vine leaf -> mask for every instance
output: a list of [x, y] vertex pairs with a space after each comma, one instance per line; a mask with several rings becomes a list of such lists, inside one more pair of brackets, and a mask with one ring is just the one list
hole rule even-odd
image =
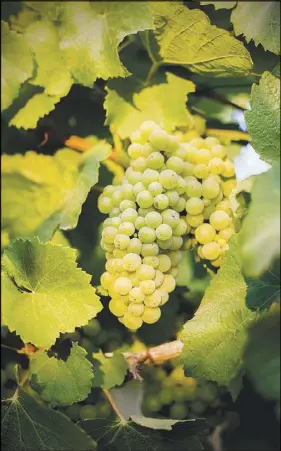
[[95, 317], [102, 308], [99, 298], [95, 293], [95, 289], [90, 285], [91, 276], [81, 270], [75, 261], [76, 250], [49, 243], [41, 243], [36, 236], [30, 240], [16, 240], [5, 250], [2, 261], [3, 270], [2, 277], [2, 293], [3, 297], [2, 310], [3, 324], [7, 325], [11, 331], [16, 331], [21, 337], [24, 342], [30, 342], [36, 346], [46, 349], [53, 345], [60, 333], [73, 332], [76, 327], [86, 325], [91, 318]]
[[51, 406], [64, 405], [70, 405], [76, 402], [83, 401], [91, 391], [93, 375], [93, 369], [92, 365], [86, 358], [86, 351], [77, 344], [73, 342], [70, 354], [66, 361], [53, 357], [49, 357], [46, 352], [33, 354], [30, 363], [30, 371], [32, 375], [31, 382], [32, 386], [40, 395], [44, 401], [48, 402]]
[[137, 380], [133, 379], [125, 383], [120, 387], [111, 388], [110, 393], [115, 403], [118, 407], [119, 412], [125, 420], [129, 420], [133, 416], [142, 416], [142, 412], [141, 407], [143, 398], [144, 388], [142, 381]]
[[258, 176], [253, 187], [251, 194], [251, 201], [247, 215], [244, 220], [240, 234], [241, 251], [243, 262], [243, 268], [244, 274], [248, 277], [257, 277], [263, 273], [270, 266], [274, 259], [280, 255], [280, 162], [277, 161], [271, 169], [267, 172]]
[[85, 420], [78, 423], [87, 433], [96, 440], [100, 451], [131, 451], [135, 449], [138, 451], [170, 451], [174, 449], [181, 451], [202, 450], [203, 448], [197, 434], [201, 433], [206, 430], [206, 425], [205, 420], [188, 420], [184, 421], [170, 420], [165, 420], [142, 417], [132, 417], [132, 421], [112, 421], [104, 419], [95, 419]]
[[[110, 80], [107, 86], [107, 94], [104, 105], [106, 112], [106, 124], [113, 126], [121, 137], [123, 139], [129, 136], [134, 131], [138, 129], [142, 122], [146, 120], [151, 120], [156, 122], [168, 131], [172, 131], [177, 126], [186, 125], [186, 98], [187, 94], [195, 91], [195, 85], [190, 81], [185, 80], [167, 72], [166, 79], [151, 85], [146, 86], [137, 79], [137, 77], [132, 76], [125, 80]], [[123, 95], [126, 91], [126, 96]]]
[[245, 360], [248, 373], [256, 388], [264, 397], [278, 401], [280, 401], [280, 307], [276, 307], [261, 317], [259, 321], [253, 327], [249, 329], [249, 336], [247, 345], [245, 351]]
[[194, 377], [215, 381], [220, 385], [227, 385], [238, 375], [242, 368], [242, 355], [247, 336], [247, 327], [255, 321], [258, 315], [247, 308], [245, 304], [246, 286], [241, 270], [241, 262], [238, 236], [234, 234], [231, 244], [230, 249], [226, 256], [224, 264], [212, 280], [206, 291], [202, 301], [193, 319], [187, 321], [179, 338], [184, 344], [182, 358], [186, 371], [191, 372]]
[[231, 22], [233, 23], [235, 35], [239, 35], [243, 34], [247, 42], [254, 41], [255, 45], [261, 44], [265, 50], [268, 50], [280, 56], [280, 2], [273, 1], [269, 2], [248, 2], [238, 1], [236, 8], [232, 11], [231, 18]]
[[[250, 102], [251, 109], [245, 112], [245, 118], [248, 131], [251, 137], [251, 143], [254, 148], [261, 156], [265, 160], [269, 163], [271, 163], [280, 157], [280, 80], [268, 72], [264, 72], [258, 85], [254, 84], [252, 88]], [[266, 125], [264, 123], [266, 117]]]
[[113, 388], [111, 387], [119, 386], [123, 383], [129, 367], [127, 362], [122, 354], [118, 352], [115, 352], [112, 357], [106, 357], [101, 351], [93, 354], [94, 362], [94, 367], [95, 377], [93, 381], [93, 387], [102, 387], [108, 389]]
[[[2, 155], [2, 230], [8, 234], [8, 239], [12, 240], [19, 237], [30, 237], [35, 235], [44, 241], [50, 239], [54, 231], [58, 226], [64, 230], [76, 227], [82, 206], [92, 186], [97, 183], [99, 171], [99, 161], [107, 157], [112, 146], [101, 141], [90, 150], [82, 154], [66, 148], [60, 150], [53, 156], [43, 155], [30, 151], [23, 155]], [[21, 202], [24, 197], [25, 203]]]
[[224, 30], [210, 24], [208, 16], [203, 12], [197, 9], [191, 10], [177, 2], [154, 2], [153, 6], [155, 17], [155, 25], [156, 29], [153, 34], [160, 48], [160, 53], [163, 63], [178, 64], [187, 66], [190, 70], [208, 75], [227, 76], [235, 74], [239, 75], [248, 73], [251, 69], [253, 64], [249, 53], [241, 42]]
[[39, 403], [31, 396], [19, 387], [12, 398], [3, 400], [1, 406], [1, 442], [4, 449], [10, 450], [14, 449], [37, 450], [52, 450], [56, 451], [61, 450], [70, 451], [74, 450], [88, 451], [96, 449], [96, 443], [91, 438], [87, 436], [83, 430], [73, 423], [64, 415], [59, 412], [45, 406], [41, 403]]
[[280, 280], [278, 275], [274, 272], [268, 270], [258, 279], [247, 279], [247, 290], [246, 303], [249, 308], [257, 310], [258, 309], [260, 310], [267, 309], [276, 301], [280, 300]]
[[1, 60], [2, 71], [1, 78], [1, 88], [2, 92], [1, 101], [1, 111], [7, 109], [12, 103], [18, 94], [21, 85], [32, 76], [33, 70], [33, 58], [32, 53], [28, 46], [24, 40], [23, 36], [14, 31], [10, 30], [7, 23], [1, 20], [1, 51], [2, 49]]

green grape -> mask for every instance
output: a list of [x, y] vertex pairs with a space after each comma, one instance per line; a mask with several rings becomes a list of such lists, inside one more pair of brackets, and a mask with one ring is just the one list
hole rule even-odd
[[230, 238], [235, 232], [234, 228], [232, 227], [228, 227], [220, 231], [219, 232], [219, 236], [226, 241], [228, 241]]
[[148, 324], [153, 324], [157, 322], [160, 319], [161, 315], [161, 311], [159, 307], [153, 308], [145, 306], [143, 315], [142, 316], [143, 323], [144, 322]]
[[135, 222], [135, 227], [138, 231], [139, 230], [146, 225], [145, 219], [146, 218], [142, 216], [138, 216]]
[[210, 403], [215, 400], [215, 399], [217, 395], [217, 391], [216, 387], [210, 384], [204, 384], [206, 385], [199, 386], [197, 390], [197, 397], [203, 401]]
[[100, 197], [98, 201], [98, 207], [101, 213], [106, 214], [110, 213], [113, 207], [113, 205], [112, 201], [109, 197], [101, 196]]
[[183, 197], [181, 198], [180, 198], [176, 205], [173, 207], [175, 211], [177, 211], [179, 213], [185, 210], [186, 202], [186, 201]]
[[188, 196], [189, 197], [201, 197], [202, 193], [202, 185], [199, 181], [195, 179], [196, 180], [188, 180], [187, 183], [186, 193]]
[[210, 150], [203, 148], [197, 150], [195, 159], [197, 164], [204, 164], [208, 165], [208, 164], [212, 157]]
[[195, 232], [195, 236], [198, 242], [202, 244], [207, 244], [213, 241], [215, 237], [216, 233], [214, 228], [209, 224], [205, 223], [207, 224], [202, 224], [198, 227], [197, 228]]
[[168, 255], [162, 254], [161, 253], [158, 257], [159, 263], [158, 270], [164, 273], [168, 271], [171, 268], [172, 264], [170, 259]]
[[232, 212], [232, 208], [231, 203], [230, 201], [225, 199], [226, 200], [223, 200], [216, 205], [216, 210], [220, 210], [224, 211], [229, 214], [233, 213]]
[[110, 404], [106, 402], [107, 403], [99, 404], [97, 407], [97, 416], [101, 418], [107, 418], [111, 416], [112, 412], [112, 410]]
[[154, 199], [152, 195], [148, 190], [144, 190], [137, 195], [136, 200], [138, 204], [141, 208], [148, 208], [152, 206]]
[[145, 296], [145, 295], [141, 289], [140, 287], [134, 287], [130, 290], [129, 295], [129, 300], [134, 303], [140, 304], [144, 302]]
[[155, 130], [150, 134], [149, 141], [150, 143], [155, 149], [164, 150], [167, 148], [169, 140], [167, 133], [162, 130]]
[[236, 186], [236, 181], [233, 179], [232, 179], [225, 181], [223, 184], [223, 195], [227, 198], [229, 197], [233, 190]]
[[167, 292], [167, 293], [171, 293], [175, 288], [176, 283], [174, 278], [173, 276], [169, 274], [165, 274], [164, 276], [164, 280], [161, 286], [160, 287], [161, 290]]
[[169, 294], [163, 291], [160, 290], [162, 289], [159, 290], [161, 294], [161, 301], [160, 306], [162, 306], [166, 304], [168, 302], [169, 298]]
[[176, 187], [178, 183], [178, 176], [176, 172], [168, 169], [162, 171], [159, 176], [159, 181], [164, 188], [168, 189], [172, 189]]
[[[134, 185], [139, 182], [142, 181], [143, 173], [142, 173], [138, 171], [129, 170], [131, 171], [126, 170], [126, 177], [130, 184]], [[132, 169], [130, 168], [129, 168], [128, 169]]]
[[150, 395], [149, 397], [145, 398], [143, 407], [149, 411], [152, 412], [156, 412], [161, 408], [161, 404], [159, 398], [156, 396], [152, 396]]
[[142, 246], [141, 255], [144, 257], [152, 257], [157, 256], [159, 252], [159, 248], [157, 244], [158, 243], [152, 243], [150, 244], [143, 244]]
[[177, 173], [177, 174], [181, 174], [183, 170], [183, 160], [180, 158], [176, 156], [173, 156], [169, 158], [166, 163], [167, 169], [169, 169]]
[[[180, 218], [179, 213], [174, 210], [170, 209], [166, 209], [161, 213], [161, 217], [162, 215], [164, 225], [167, 225], [172, 228], [172, 229], [176, 227], [179, 223]], [[170, 236], [165, 238], [160, 238], [162, 237], [158, 236], [159, 239], [169, 239]]]
[[170, 407], [169, 413], [171, 418], [181, 420], [187, 417], [188, 413], [188, 409], [186, 405], [183, 403], [177, 402]]
[[209, 169], [207, 165], [203, 164], [199, 164], [194, 167], [194, 169], [193, 174], [199, 179], [206, 179], [209, 175]]
[[190, 143], [187, 143], [183, 144], [186, 151], [186, 157], [187, 161], [194, 164], [195, 163], [197, 163], [196, 155], [197, 153], [197, 149]]
[[114, 243], [114, 240], [118, 232], [118, 231], [115, 227], [111, 226], [107, 226], [109, 227], [105, 227], [102, 232], [102, 237], [105, 243], [112, 244]]
[[121, 213], [120, 218], [122, 222], [130, 222], [134, 224], [138, 216], [138, 214], [136, 210], [132, 208], [128, 208]]
[[130, 236], [134, 234], [135, 230], [135, 226], [130, 222], [124, 222], [120, 224], [118, 231], [119, 234], [124, 234], [130, 237]]
[[141, 266], [137, 269], [136, 273], [138, 278], [141, 280], [153, 280], [155, 277], [155, 269], [149, 265], [141, 264]]
[[127, 249], [130, 243], [130, 239], [127, 235], [123, 234], [117, 234], [114, 239], [114, 245], [116, 249], [124, 250]]
[[80, 412], [81, 406], [78, 404], [73, 404], [67, 408], [66, 412], [67, 416], [73, 420], [73, 421], [77, 422], [80, 418]]
[[210, 173], [215, 175], [219, 175], [223, 173], [225, 168], [225, 164], [223, 160], [220, 158], [216, 157], [211, 159], [208, 165], [209, 171], [210, 169]]
[[127, 249], [127, 252], [131, 253], [140, 254], [142, 249], [142, 245], [141, 241], [137, 238], [132, 238], [130, 241], [130, 243]]
[[81, 346], [90, 354], [94, 351], [95, 347], [94, 343], [88, 338], [87, 337], [83, 337], [81, 341]]
[[179, 176], [178, 177], [178, 184], [176, 188], [176, 192], [180, 195], [184, 194], [186, 193], [187, 183], [183, 177]]
[[111, 285], [112, 285], [114, 281], [114, 277], [107, 271], [103, 273], [100, 278], [100, 281], [103, 288], [106, 289]]
[[86, 334], [88, 336], [92, 338], [96, 336], [100, 333], [101, 329], [101, 327], [99, 321], [96, 319], [92, 319], [83, 329], [83, 330]]
[[123, 265], [125, 270], [130, 272], [135, 271], [140, 267], [142, 261], [141, 257], [137, 254], [133, 253], [129, 253], [123, 257]]
[[204, 218], [202, 214], [194, 215], [187, 214], [186, 217], [187, 223], [192, 227], [197, 227], [203, 223], [204, 219]]
[[129, 200], [134, 201], [135, 199], [134, 190], [132, 185], [128, 184], [122, 186], [122, 191], [124, 200]]
[[211, 147], [210, 151], [211, 150], [212, 157], [217, 157], [222, 159], [226, 156], [226, 152], [223, 146], [219, 144], [215, 144]]
[[132, 315], [132, 313], [128, 312], [126, 312], [123, 317], [122, 320], [122, 321], [125, 326], [126, 327], [131, 330], [136, 330], [140, 328], [143, 322], [143, 320], [139, 317]]
[[209, 260], [214, 260], [218, 258], [220, 256], [221, 252], [220, 246], [215, 242], [213, 241], [209, 243], [203, 245], [202, 249], [202, 253], [205, 258]]
[[204, 180], [202, 184], [202, 193], [205, 198], [209, 199], [213, 199], [218, 196], [220, 192], [220, 188], [218, 183], [217, 183], [211, 178], [207, 178], [209, 179]]
[[222, 172], [223, 177], [228, 178], [235, 176], [235, 169], [234, 164], [230, 159], [226, 159], [224, 162], [224, 170]]
[[142, 280], [139, 285], [141, 290], [145, 295], [149, 295], [153, 293], [155, 291], [156, 287], [155, 282], [152, 280]]
[[149, 212], [153, 212], [154, 210], [154, 208], [152, 207], [148, 208], [139, 208], [138, 212], [139, 216], [140, 216], [144, 218], [145, 218], [145, 217]]
[[157, 270], [156, 271], [155, 278], [154, 280], [156, 288], [157, 288], [163, 283], [164, 279], [164, 275], [161, 271]]
[[137, 143], [133, 143], [131, 144], [130, 144], [127, 151], [128, 151], [128, 155], [133, 159], [135, 159], [141, 156], [142, 155], [142, 151], [143, 147], [141, 144]]
[[179, 193], [175, 190], [168, 190], [165, 195], [168, 197], [169, 202], [169, 206], [174, 207], [178, 202], [180, 198]]
[[147, 164], [147, 159], [143, 157], [138, 157], [137, 159], [131, 162], [131, 167], [132, 167], [134, 171], [140, 172], [144, 172], [148, 165]]
[[147, 214], [145, 218], [145, 222], [146, 226], [152, 229], [156, 229], [161, 223], [162, 225], [162, 218], [161, 214], [155, 211], [152, 211]]
[[154, 197], [154, 199], [153, 204], [156, 209], [161, 210], [165, 210], [169, 205], [169, 198], [164, 194], [160, 194]]
[[80, 410], [79, 414], [81, 419], [83, 420], [92, 419], [90, 418], [95, 418], [97, 415], [97, 410], [96, 406], [90, 405], [89, 404], [81, 407]]
[[170, 225], [166, 224], [160, 224], [156, 229], [156, 235], [158, 239], [164, 241], [169, 240], [172, 236], [172, 229]]
[[110, 312], [114, 314], [115, 316], [120, 317], [118, 316], [123, 316], [127, 311], [128, 306], [122, 301], [119, 299], [112, 299], [109, 303], [108, 307], [109, 307]]
[[154, 308], [158, 307], [161, 303], [161, 292], [158, 290], [156, 290], [151, 294], [146, 295], [145, 300], [144, 302], [145, 306], [149, 307]]
[[148, 187], [148, 191], [155, 197], [157, 195], [162, 193], [163, 192], [163, 188], [161, 184], [158, 182], [151, 182]]
[[152, 152], [147, 158], [146, 163], [147, 161], [147, 167], [151, 169], [160, 169], [164, 164], [164, 159], [163, 155], [159, 152]]
[[134, 196], [136, 196], [140, 193], [146, 190], [145, 185], [141, 182], [139, 182], [134, 185], [133, 190]]
[[157, 170], [150, 169], [146, 169], [142, 175], [142, 180], [141, 180], [144, 184], [144, 185], [148, 187], [151, 183], [156, 182], [158, 182], [159, 176], [159, 174]]
[[130, 200], [124, 199], [126, 200], [122, 200], [119, 206], [119, 207], [121, 211], [121, 212], [127, 209], [127, 208], [131, 208], [136, 209], [136, 205], [135, 202], [134, 202]]
[[167, 240], [163, 240], [157, 239], [157, 243], [160, 249], [165, 250], [171, 249], [170, 248], [170, 247], [172, 243], [172, 238], [171, 238]]
[[139, 303], [131, 303], [128, 307], [128, 313], [129, 313], [134, 316], [138, 317], [142, 316], [142, 315], [144, 311], [144, 305]]
[[158, 129], [158, 126], [152, 121], [146, 121], [142, 123], [139, 130], [140, 133], [142, 138], [147, 141], [149, 138], [152, 132]]
[[110, 198], [115, 191], [116, 189], [116, 187], [112, 185], [109, 185], [105, 187], [104, 188], [103, 194], [99, 197], [105, 196]]
[[202, 401], [200, 400], [196, 400], [191, 403], [191, 409], [195, 414], [200, 415], [204, 412], [206, 408], [206, 404]]
[[156, 238], [157, 232], [157, 230], [155, 233], [155, 230], [146, 226], [140, 229], [138, 233], [138, 236], [141, 242], [146, 244], [150, 244], [154, 242]]
[[[117, 279], [114, 284], [114, 288], [117, 293], [123, 295], [127, 295], [131, 289], [132, 288], [132, 284], [129, 278], [125, 277], [121, 277]], [[142, 264], [141, 266], [143, 266]]]
[[210, 223], [214, 229], [218, 230], [222, 230], [228, 227], [230, 223], [230, 218], [226, 212], [218, 210], [218, 211], [213, 212], [210, 217]]
[[181, 248], [183, 244], [183, 240], [182, 237], [176, 236], [172, 236], [171, 241], [170, 249], [174, 251], [175, 251]]
[[179, 250], [175, 250], [168, 253], [168, 256], [170, 259], [172, 266], [178, 266], [182, 259], [182, 254]]
[[186, 160], [183, 164], [182, 169], [182, 175], [183, 177], [192, 176], [194, 171], [195, 165], [187, 161]]
[[190, 228], [189, 226], [183, 218], [180, 218], [178, 223], [176, 227], [173, 230], [173, 235], [176, 236], [182, 236], [190, 232]]
[[154, 269], [158, 267], [159, 265], [159, 258], [156, 256], [148, 256], [143, 258], [143, 264], [145, 264], [153, 267]]
[[203, 212], [204, 208], [204, 204], [203, 200], [197, 197], [192, 197], [188, 199], [186, 203], [186, 210], [188, 214], [193, 215], [198, 215]]
[[112, 218], [119, 216], [119, 215], [121, 212], [119, 208], [115, 207], [114, 207], [109, 214], [109, 217]]

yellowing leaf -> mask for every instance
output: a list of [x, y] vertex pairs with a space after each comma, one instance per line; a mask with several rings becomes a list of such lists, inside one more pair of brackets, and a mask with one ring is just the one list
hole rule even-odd
[[34, 450], [73, 451], [74, 449], [78, 451], [88, 451], [97, 449], [94, 441], [86, 435], [84, 431], [70, 421], [69, 418], [59, 412], [49, 408], [38, 402], [25, 391], [19, 387], [15, 394], [11, 399], [3, 400], [1, 406], [1, 443], [4, 449], [9, 450], [23, 449], [28, 450]]
[[19, 334], [24, 342], [30, 342], [36, 346], [47, 349], [54, 344], [60, 333], [73, 332], [76, 327], [86, 325], [91, 318], [95, 317], [102, 308], [99, 298], [90, 284], [91, 276], [79, 269], [75, 260], [75, 250], [48, 243], [41, 243], [36, 237], [29, 241], [18, 240], [13, 243], [5, 250], [2, 262], [3, 269], [2, 278], [2, 322], [12, 330]]
[[33, 353], [30, 363], [30, 371], [32, 376], [31, 380], [32, 386], [40, 395], [44, 401], [48, 402], [51, 406], [62, 405], [70, 405], [76, 402], [83, 401], [91, 391], [93, 375], [93, 371], [92, 364], [86, 358], [86, 352], [83, 348], [79, 347], [77, 343], [73, 343], [69, 356], [65, 362], [54, 357], [48, 357], [47, 353]]
[[1, 20], [1, 65], [2, 69], [1, 78], [1, 111], [7, 109], [12, 103], [18, 94], [21, 84], [23, 83], [32, 76], [33, 68], [33, 59], [32, 54], [25, 41], [23, 36], [14, 31], [11, 31], [7, 23]]
[[241, 270], [241, 261], [237, 235], [232, 238], [230, 249], [226, 256], [224, 264], [213, 278], [193, 319], [187, 321], [179, 338], [184, 344], [182, 358], [186, 371], [191, 372], [194, 377], [215, 381], [221, 385], [227, 385], [238, 375], [242, 368], [243, 363], [242, 358], [244, 347], [247, 337], [247, 327], [257, 320], [258, 314], [249, 310], [245, 305], [246, 285]]
[[215, 74], [218, 76], [227, 76], [234, 74], [247, 74], [251, 69], [253, 64], [249, 53], [241, 42], [232, 36], [228, 32], [210, 24], [208, 16], [203, 12], [197, 9], [191, 10], [177, 2], [153, 2], [153, 6], [155, 17], [155, 25], [156, 29], [154, 35], [158, 44], [163, 62], [173, 64], [179, 64], [187, 66], [190, 70], [210, 75]]
[[[165, 81], [148, 86], [141, 86], [139, 80], [133, 76], [125, 80], [109, 81], [107, 90], [108, 92], [104, 105], [106, 112], [106, 124], [112, 125], [117, 133], [123, 138], [127, 137], [134, 131], [138, 129], [142, 122], [149, 120], [154, 121], [168, 131], [172, 131], [177, 126], [186, 125], [186, 97], [188, 93], [195, 91], [195, 85], [190, 81], [185, 80], [167, 72]], [[126, 97], [122, 94], [126, 88]]]
[[41, 155], [31, 151], [23, 155], [2, 155], [2, 230], [8, 233], [10, 240], [20, 237], [38, 236], [43, 240], [49, 240], [58, 225], [63, 229], [68, 229], [76, 226], [81, 209], [90, 189], [98, 181], [99, 161], [105, 159], [111, 148], [107, 143], [98, 143], [91, 149], [83, 154], [67, 149], [60, 150], [53, 156]]
[[265, 49], [280, 55], [280, 1], [266, 1], [252, 2], [238, 1], [236, 8], [232, 11], [231, 18], [234, 28], [235, 35], [239, 35], [243, 34], [247, 42], [254, 41], [255, 45], [261, 44]]

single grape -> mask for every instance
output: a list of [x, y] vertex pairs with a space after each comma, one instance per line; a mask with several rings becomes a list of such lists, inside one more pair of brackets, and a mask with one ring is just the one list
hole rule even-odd
[[109, 244], [113, 244], [114, 242], [114, 240], [118, 232], [116, 228], [111, 226], [108, 226], [107, 228], [106, 226], [102, 232], [102, 237], [105, 242]]
[[214, 260], [218, 258], [221, 252], [220, 246], [215, 242], [213, 241], [203, 245], [202, 249], [202, 253], [206, 259], [210, 260]]
[[224, 162], [224, 169], [222, 173], [223, 177], [228, 178], [235, 176], [235, 169], [233, 161], [229, 160], [231, 159], [226, 159]]
[[129, 312], [132, 316], [141, 317], [144, 311], [144, 305], [139, 303], [131, 303], [128, 307], [128, 314]]
[[210, 217], [210, 223], [213, 228], [217, 230], [222, 230], [228, 227], [230, 223], [230, 218], [226, 212], [224, 211], [219, 210], [214, 212], [213, 212]]
[[155, 277], [155, 269], [149, 265], [141, 264], [141, 266], [137, 269], [136, 274], [137, 272], [137, 277], [141, 280], [153, 280]]
[[79, 414], [81, 419], [84, 420], [90, 419], [92, 418], [96, 418], [97, 414], [97, 411], [96, 406], [91, 405], [87, 404], [88, 405], [81, 406]]
[[168, 169], [162, 171], [159, 176], [159, 181], [164, 188], [168, 189], [172, 189], [176, 187], [178, 183], [178, 176], [176, 172]]
[[112, 201], [109, 197], [101, 196], [100, 195], [98, 202], [98, 208], [101, 213], [106, 214], [110, 213], [113, 207], [113, 205]]
[[169, 169], [177, 173], [177, 174], [181, 174], [183, 170], [183, 160], [180, 158], [176, 156], [173, 156], [169, 158], [166, 163], [167, 169]]
[[153, 267], [154, 269], [158, 267], [159, 265], [159, 258], [156, 256], [147, 256], [143, 258], [143, 264], [146, 264]]
[[134, 202], [130, 200], [125, 199], [123, 200], [122, 200], [119, 206], [119, 207], [121, 211], [121, 212], [127, 209], [127, 208], [131, 208], [136, 209], [136, 205], [135, 202]]
[[199, 179], [206, 179], [209, 175], [209, 169], [207, 165], [201, 163], [201, 164], [196, 165], [194, 168], [193, 174]]
[[182, 237], [176, 236], [172, 236], [171, 238], [171, 242], [170, 249], [173, 250], [177, 250], [181, 248], [183, 244], [183, 240]]
[[136, 286], [131, 289], [129, 293], [129, 300], [134, 303], [140, 304], [144, 302], [145, 296], [145, 295], [141, 289], [141, 288]]
[[169, 202], [169, 206], [174, 207], [178, 202], [180, 198], [179, 193], [175, 190], [170, 190], [165, 193], [165, 194], [168, 198]]
[[144, 304], [148, 307], [154, 308], [158, 307], [161, 303], [161, 292], [158, 290], [153, 290], [155, 291], [151, 294], [148, 294], [145, 298]]
[[135, 159], [141, 156], [142, 154], [142, 150], [143, 146], [141, 144], [137, 143], [133, 143], [131, 144], [130, 144], [127, 151], [128, 151], [128, 155], [133, 159]]
[[111, 300], [108, 305], [110, 312], [117, 316], [117, 317], [122, 316], [126, 313], [128, 306], [123, 302], [119, 299], [111, 299]]
[[142, 260], [140, 256], [134, 253], [129, 253], [123, 257], [123, 265], [125, 270], [131, 272], [135, 271], [140, 267]]
[[155, 230], [146, 226], [140, 229], [138, 233], [138, 237], [142, 243], [150, 244], [154, 242], [156, 238], [156, 234]]
[[143, 322], [147, 323], [148, 324], [153, 324], [157, 322], [160, 319], [161, 315], [161, 311], [159, 307], [153, 308], [145, 306], [145, 308], [142, 317]]
[[144, 191], [146, 189], [144, 184], [141, 182], [136, 183], [133, 187], [133, 191], [135, 197], [136, 196], [140, 193]]
[[142, 249], [142, 245], [141, 241], [137, 238], [132, 238], [128, 247], [127, 248], [127, 252], [131, 253], [140, 254]]
[[152, 195], [148, 190], [144, 190], [137, 195], [136, 200], [140, 207], [143, 208], [148, 208], [152, 206], [154, 199]]
[[187, 214], [186, 217], [187, 223], [192, 227], [197, 227], [203, 223], [204, 219], [203, 215], [202, 214], [196, 215], [191, 215]]
[[158, 226], [156, 230], [156, 235], [159, 240], [169, 240], [172, 236], [172, 227], [167, 224], [162, 224]]
[[188, 214], [193, 215], [199, 215], [204, 209], [204, 205], [203, 200], [197, 197], [191, 197], [193, 198], [189, 198], [186, 203], [186, 210]]
[[163, 254], [160, 254], [158, 257], [159, 262], [158, 269], [160, 271], [164, 273], [168, 271], [171, 267], [172, 264], [170, 259], [167, 255]]
[[217, 157], [223, 159], [226, 155], [226, 154], [225, 150], [223, 146], [219, 144], [216, 144], [212, 146], [210, 150], [211, 150], [211, 153], [212, 157]]
[[215, 229], [209, 224], [205, 223], [198, 226], [195, 232], [195, 236], [198, 242], [202, 244], [206, 244], [209, 243], [214, 240], [216, 233]]
[[159, 176], [159, 174], [157, 170], [150, 169], [146, 169], [142, 175], [142, 181], [144, 185], [148, 187], [151, 183], [156, 182], [158, 182]]
[[119, 277], [115, 282], [114, 287], [115, 291], [119, 294], [124, 295], [128, 294], [129, 292], [132, 288], [132, 284], [129, 278], [125, 277]]
[[232, 227], [228, 227], [220, 231], [219, 232], [219, 236], [226, 241], [228, 241], [235, 232], [234, 228]]
[[150, 244], [143, 244], [142, 246], [141, 255], [144, 257], [152, 257], [157, 256], [159, 252], [159, 248], [157, 244], [158, 243], [152, 243]]
[[115, 248], [122, 250], [123, 250], [127, 249], [130, 243], [130, 239], [127, 235], [123, 234], [117, 234], [115, 238], [114, 239], [114, 244]]
[[126, 327], [131, 330], [136, 330], [140, 328], [143, 322], [143, 321], [140, 317], [132, 315], [132, 313], [128, 312], [126, 312], [123, 317], [122, 320], [122, 321], [125, 326]]
[[145, 295], [149, 295], [151, 294], [155, 291], [156, 287], [155, 282], [152, 280], [144, 280], [140, 282], [139, 286], [141, 290]]
[[156, 209], [161, 210], [162, 210], [166, 209], [169, 205], [169, 198], [164, 194], [160, 194], [154, 197], [154, 199], [153, 204]]
[[149, 141], [150, 143], [155, 149], [164, 150], [167, 148], [169, 140], [169, 137], [167, 133], [162, 130], [155, 130], [150, 134]]
[[131, 222], [134, 224], [138, 216], [138, 214], [136, 210], [132, 208], [128, 208], [121, 213], [120, 218], [122, 222]]
[[172, 405], [169, 410], [170, 418], [181, 420], [182, 420], [187, 417], [188, 413], [188, 409], [186, 405], [183, 403], [182, 403], [179, 402]]
[[139, 129], [139, 131], [143, 139], [147, 141], [149, 138], [152, 132], [158, 129], [158, 127], [156, 123], [152, 121], [146, 121], [142, 123]]
[[198, 181], [196, 179], [194, 180], [188, 180], [187, 183], [186, 194], [190, 197], [200, 197], [202, 194], [202, 184]]
[[135, 227], [138, 231], [139, 230], [146, 225], [145, 219], [146, 218], [142, 216], [138, 216], [135, 222]]
[[220, 188], [218, 183], [217, 183], [211, 178], [207, 178], [209, 179], [204, 180], [202, 184], [202, 193], [205, 198], [209, 199], [213, 199], [218, 196], [220, 192]]
[[164, 275], [161, 271], [157, 270], [156, 271], [156, 272], [154, 280], [156, 288], [160, 287], [160, 284], [161, 286], [164, 280]]
[[[165, 209], [161, 214], [163, 221], [164, 224], [170, 226], [172, 229], [176, 227], [179, 223], [180, 218], [179, 213], [174, 210], [170, 209]], [[157, 235], [158, 238], [161, 239], [170, 239], [168, 238], [161, 238], [161, 237]]]
[[137, 159], [132, 161], [131, 163], [131, 167], [132, 167], [134, 171], [140, 172], [144, 172], [148, 165], [147, 164], [147, 159], [144, 157], [138, 157]]
[[161, 214], [155, 211], [152, 211], [146, 215], [145, 220], [146, 226], [150, 228], [155, 229], [161, 224], [162, 224], [162, 218]]
[[176, 286], [175, 280], [173, 276], [169, 274], [165, 274], [164, 276], [164, 280], [160, 288], [161, 290], [162, 291], [166, 291], [164, 292], [171, 293], [175, 288], [175, 284]]
[[154, 197], [157, 195], [162, 193], [163, 192], [163, 188], [161, 184], [158, 182], [153, 182], [149, 184], [148, 189]]
[[163, 155], [159, 152], [153, 152], [147, 157], [146, 164], [147, 162], [147, 167], [151, 169], [161, 169], [164, 164], [164, 159]]
[[[128, 171], [127, 169], [126, 173], [126, 177], [130, 184], [134, 185], [139, 182], [142, 181], [143, 173], [142, 173], [138, 171], [132, 171], [134, 170]], [[131, 169], [130, 167], [129, 169]]]
[[224, 172], [225, 168], [225, 164], [223, 160], [220, 158], [216, 157], [211, 159], [208, 165], [209, 169], [211, 174], [218, 175], [222, 174]]
[[124, 234], [130, 237], [130, 236], [134, 234], [135, 230], [135, 226], [130, 222], [124, 222], [120, 224], [118, 231], [119, 234]]
[[178, 223], [176, 227], [173, 230], [173, 235], [176, 236], [182, 236], [190, 232], [190, 227], [186, 222], [184, 219], [180, 218]]

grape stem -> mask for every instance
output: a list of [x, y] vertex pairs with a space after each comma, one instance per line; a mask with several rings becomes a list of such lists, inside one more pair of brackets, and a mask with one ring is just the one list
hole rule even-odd
[[[128, 352], [123, 353], [124, 357], [128, 362], [131, 369], [135, 368], [136, 364], [154, 364], [159, 365], [166, 361], [180, 356], [183, 348], [183, 344], [179, 339], [174, 341], [170, 342], [153, 347], [146, 350], [134, 353]], [[110, 353], [106, 353], [105, 356], [110, 357], [114, 354]]]
[[125, 420], [118, 408], [112, 397], [110, 393], [107, 389], [103, 388], [102, 389], [102, 390], [104, 394], [111, 406], [113, 410], [116, 414], [120, 420], [120, 421], [125, 422]]

